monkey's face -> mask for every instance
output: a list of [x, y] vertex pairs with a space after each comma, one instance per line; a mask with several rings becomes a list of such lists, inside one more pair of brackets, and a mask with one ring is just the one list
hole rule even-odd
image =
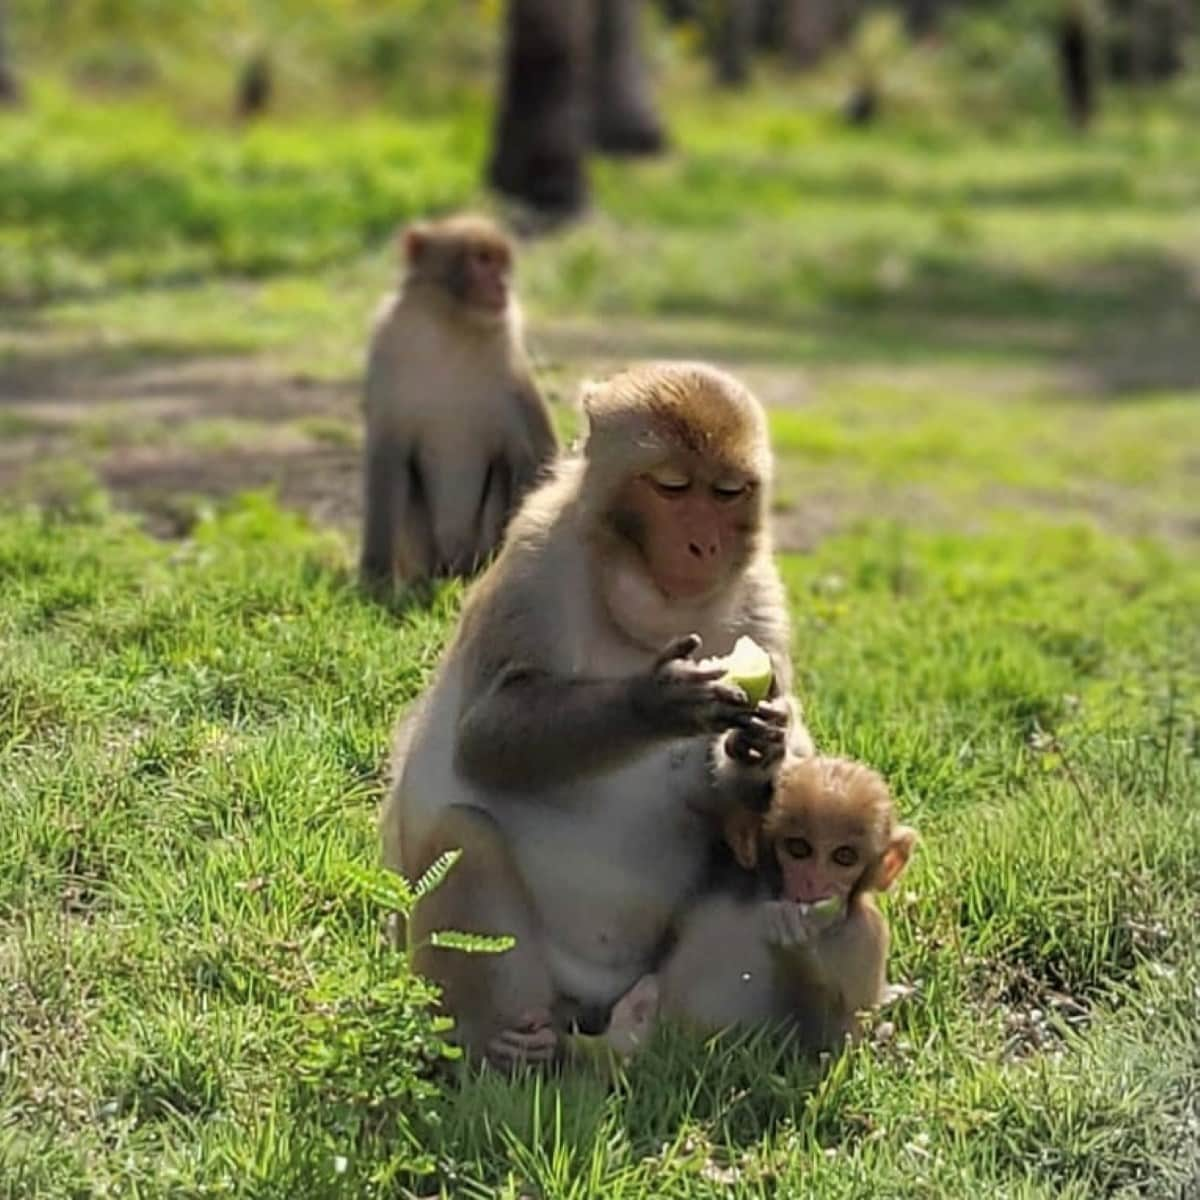
[[788, 824], [774, 840], [774, 853], [781, 877], [783, 897], [796, 902], [811, 903], [833, 897], [846, 898], [854, 891], [868, 868], [878, 857], [878, 850], [865, 832], [835, 821], [814, 824], [801, 821]]
[[502, 315], [508, 307], [511, 257], [507, 244], [489, 239], [471, 239], [458, 247], [451, 260], [447, 274], [448, 284], [453, 295], [464, 307], [486, 314]]
[[731, 842], [739, 861], [748, 866], [759, 860], [783, 898], [809, 904], [831, 897], [847, 897], [862, 891], [886, 891], [906, 867], [917, 837], [911, 829], [895, 826], [893, 802], [889, 791], [877, 772], [850, 760], [820, 755], [787, 760], [779, 770], [769, 810], [761, 823], [756, 847], [742, 833], [741, 848]]
[[405, 232], [403, 246], [410, 281], [429, 287], [449, 300], [456, 311], [471, 318], [488, 322], [502, 321], [508, 312], [513, 255], [510, 243], [503, 233], [486, 220], [464, 217], [413, 226]]
[[757, 482], [745, 473], [723, 469], [698, 457], [677, 454], [628, 481], [614, 508], [613, 526], [638, 552], [643, 566], [658, 590], [669, 600], [700, 601], [718, 591], [745, 565], [756, 512], [752, 501]]

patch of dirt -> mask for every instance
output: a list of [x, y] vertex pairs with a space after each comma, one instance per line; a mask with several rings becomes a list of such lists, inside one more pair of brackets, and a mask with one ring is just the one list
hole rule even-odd
[[161, 536], [180, 536], [190, 524], [194, 498], [226, 499], [246, 490], [275, 489], [282, 504], [302, 511], [313, 523], [351, 529], [357, 525], [361, 509], [359, 490], [360, 453], [353, 447], [309, 446], [301, 449], [196, 451], [167, 449], [122, 451], [108, 457], [100, 466], [100, 475], [120, 505], [145, 514], [149, 530]]
[[[0, 368], [0, 420], [9, 416], [14, 430], [0, 442], [0, 495], [24, 487], [31, 468], [52, 476], [55, 467], [87, 466], [111, 491], [118, 504], [146, 515], [149, 530], [163, 536], [178, 536], [189, 527], [198, 500], [223, 500], [245, 490], [276, 488], [282, 503], [305, 512], [314, 523], [353, 527], [359, 516], [359, 452], [353, 444], [339, 445], [303, 433], [304, 421], [332, 421], [354, 431], [360, 422], [358, 381], [327, 381], [280, 373], [267, 361], [248, 358], [155, 358], [124, 362], [102, 349], [24, 356]], [[226, 425], [221, 449], [180, 435], [187, 426], [219, 421]], [[300, 426], [264, 436], [263, 426]], [[246, 439], [237, 439], [237, 422], [245, 422]], [[86, 434], [98, 421], [102, 427], [95, 437]]]
[[228, 418], [280, 423], [316, 415], [355, 417], [358, 412], [359, 387], [356, 381], [324, 381], [296, 375], [284, 377], [263, 360], [243, 358], [205, 358], [115, 366], [101, 358], [92, 363], [84, 354], [66, 354], [62, 358], [25, 358], [0, 368], [0, 409], [37, 420], [68, 424], [92, 416], [98, 408], [115, 404], [135, 409], [139, 416], [165, 421]]
[[[212, 356], [180, 348], [92, 343], [58, 345], [19, 344], [0, 369], [0, 470], [0, 495], [24, 486], [29, 472], [86, 466], [110, 489], [118, 505], [145, 514], [149, 530], [161, 536], [180, 536], [189, 529], [199, 504], [248, 490], [275, 489], [282, 503], [301, 511], [314, 523], [354, 531], [360, 519], [360, 382], [354, 378], [332, 381], [285, 373], [265, 357]], [[535, 338], [549, 394], [570, 402], [578, 379], [606, 372], [647, 353], [709, 357], [737, 371], [771, 408], [804, 407], [821, 385], [821, 371], [804, 363], [771, 360], [766, 352], [779, 349], [776, 336], [721, 338], [721, 330], [692, 330], [690, 344], [681, 331], [619, 322], [612, 328], [550, 323]], [[895, 518], [937, 528], [961, 527], [965, 515], [936, 493], [915, 483], [836, 484], [809, 478], [803, 488], [784, 486], [775, 521], [778, 548], [804, 551], [863, 520]], [[1200, 519], [1145, 509], [1136, 494], [1121, 496], [1095, 488], [1086, 495], [1032, 494], [997, 488], [979, 498], [978, 513], [993, 508], [1035, 508], [1071, 519], [1088, 516], [1102, 526], [1187, 540], [1200, 537]], [[1032, 386], [1037, 374], [1031, 373], [1005, 386]]]

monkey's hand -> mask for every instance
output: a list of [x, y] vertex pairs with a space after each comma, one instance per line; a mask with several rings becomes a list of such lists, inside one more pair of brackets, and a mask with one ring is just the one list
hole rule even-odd
[[702, 644], [699, 635], [691, 634], [672, 643], [660, 654], [648, 672], [635, 676], [631, 682], [631, 703], [640, 720], [661, 735], [682, 737], [720, 733], [730, 729], [748, 728], [763, 722], [740, 687], [718, 682], [726, 672], [723, 666], [707, 667], [696, 663], [692, 657]]
[[760, 906], [766, 942], [785, 954], [810, 954], [824, 924], [807, 908], [789, 900], [766, 901]]
[[786, 700], [759, 703], [753, 711], [751, 721], [731, 731], [724, 741], [725, 753], [738, 765], [766, 776], [770, 775], [784, 756], [787, 748], [791, 712]]

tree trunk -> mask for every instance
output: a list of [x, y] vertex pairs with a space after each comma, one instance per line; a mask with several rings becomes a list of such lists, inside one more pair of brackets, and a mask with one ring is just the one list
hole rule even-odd
[[777, 51], [782, 43], [782, 18], [785, 5], [783, 0], [758, 0], [754, 17], [754, 44], [757, 49], [767, 52]]
[[591, 135], [593, 144], [604, 153], [623, 155], [654, 154], [664, 149], [666, 137], [652, 97], [648, 68], [640, 44], [641, 0], [594, 0], [591, 72]]
[[1108, 68], [1112, 77], [1121, 81], [1142, 82], [1163, 80], [1174, 76], [1183, 66], [1182, 46], [1188, 32], [1190, 23], [1184, 0], [1110, 0], [1108, 7], [1111, 24], [1111, 33], [1108, 43]]
[[10, 48], [8, 37], [8, 16], [6, 0], [0, 0], [0, 105], [15, 105], [21, 102], [21, 90], [11, 65]]
[[235, 84], [234, 113], [236, 119], [248, 121], [264, 113], [270, 105], [273, 91], [273, 75], [270, 58], [265, 48], [254, 52], [241, 67]]
[[784, 5], [782, 32], [784, 52], [790, 62], [799, 67], [809, 67], [817, 64], [837, 37], [837, 21], [836, 0], [788, 0]]
[[668, 23], [677, 24], [696, 19], [699, 14], [699, 0], [662, 0], [661, 7], [664, 16]]
[[1060, 78], [1069, 118], [1077, 130], [1085, 130], [1091, 122], [1096, 108], [1097, 79], [1094, 28], [1083, 5], [1067, 0], [1058, 21], [1055, 36]]
[[944, 5], [943, 0], [905, 0], [902, 6], [906, 28], [910, 36], [917, 40], [934, 32], [939, 23]]
[[717, 82], [725, 87], [741, 87], [749, 82], [759, 16], [757, 0], [715, 0], [712, 9], [709, 32], [713, 55], [713, 64]]
[[488, 167], [488, 181], [499, 191], [523, 201], [549, 215], [567, 216], [583, 208], [588, 196], [583, 164], [588, 115], [587, 94], [587, 41], [590, 34], [590, 7], [586, 0], [508, 0], [503, 86], [493, 133], [493, 151]]

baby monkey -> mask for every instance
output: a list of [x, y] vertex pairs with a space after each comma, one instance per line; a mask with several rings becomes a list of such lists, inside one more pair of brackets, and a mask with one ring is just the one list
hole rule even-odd
[[883, 998], [890, 938], [887, 922], [875, 904], [874, 893], [888, 890], [907, 866], [917, 837], [912, 829], [897, 824], [892, 797], [882, 777], [868, 767], [841, 757], [788, 757], [780, 764], [766, 814], [736, 809], [724, 821], [724, 837], [743, 872], [727, 886], [700, 900], [684, 917], [677, 942], [655, 981], [645, 978], [615, 1007], [611, 1025], [614, 1035], [628, 1041], [630, 1022], [637, 1025], [635, 1041], [643, 1041], [649, 1032], [648, 1001], [653, 1000], [659, 1012], [710, 1033], [731, 1026], [776, 1024], [795, 1029], [802, 1045], [811, 1050], [831, 1048], [858, 1032], [857, 1013], [877, 1005]]

